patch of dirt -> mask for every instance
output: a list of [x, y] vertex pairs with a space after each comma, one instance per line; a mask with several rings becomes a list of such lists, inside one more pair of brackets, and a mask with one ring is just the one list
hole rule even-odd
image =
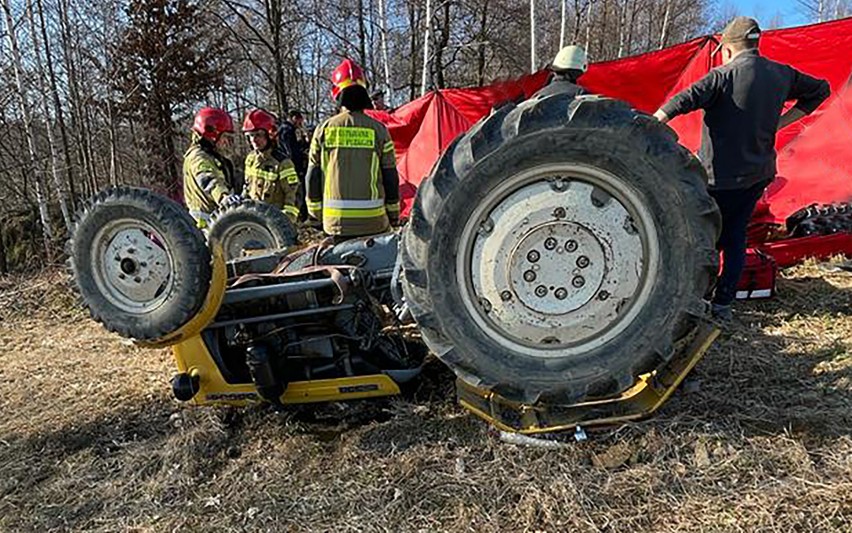
[[657, 531], [852, 531], [852, 273], [812, 264], [784, 272], [775, 301], [738, 304], [735, 325], [717, 342], [694, 372], [689, 393], [679, 392], [650, 420], [590, 435], [590, 440], [556, 449], [528, 448], [501, 442], [498, 433], [454, 404], [451, 374], [436, 361], [417, 384], [399, 398], [299, 407], [280, 414], [261, 408], [236, 409], [187, 407], [171, 399], [167, 380], [174, 371], [169, 350], [141, 350], [104, 331], [75, 308], [63, 274], [47, 272], [32, 278], [0, 278], [0, 511], [0, 531], [568, 531], [620, 531], [634, 529]]

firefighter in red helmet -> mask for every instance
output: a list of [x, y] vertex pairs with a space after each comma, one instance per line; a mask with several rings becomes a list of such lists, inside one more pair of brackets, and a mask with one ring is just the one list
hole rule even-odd
[[206, 227], [211, 213], [221, 205], [239, 202], [241, 198], [233, 191], [233, 163], [220, 152], [230, 144], [234, 128], [230, 115], [222, 109], [205, 107], [196, 114], [192, 128], [192, 141], [184, 156], [183, 168], [184, 198], [189, 211], [200, 227]]
[[386, 127], [365, 114], [364, 110], [372, 108], [365, 75], [359, 65], [346, 58], [335, 70], [332, 76], [332, 95], [340, 107], [340, 112], [322, 123], [315, 130], [310, 148], [307, 178], [307, 202], [309, 215], [322, 221], [324, 233], [340, 238], [370, 235], [387, 231], [392, 223], [396, 225], [399, 215], [399, 183], [392, 140]]
[[254, 109], [247, 114], [244, 120], [242, 129], [253, 149], [245, 158], [245, 193], [249, 198], [271, 204], [282, 210], [294, 222], [298, 219], [299, 211], [296, 200], [299, 179], [292, 161], [279, 149], [275, 140], [277, 132], [277, 121], [273, 115], [261, 109]]

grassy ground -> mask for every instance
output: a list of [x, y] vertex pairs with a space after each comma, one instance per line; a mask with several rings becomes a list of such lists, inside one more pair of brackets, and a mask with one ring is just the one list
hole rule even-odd
[[59, 273], [24, 279], [0, 279], [0, 531], [94, 530], [101, 531], [619, 531], [634, 529], [658, 531], [851, 531], [852, 522], [852, 274], [812, 265], [785, 272], [776, 301], [739, 305], [737, 321], [700, 364], [689, 392], [679, 392], [654, 419], [591, 435], [590, 441], [550, 450], [505, 444], [494, 431], [455, 405], [451, 377], [435, 362], [411, 397], [304, 408], [282, 416], [260, 409], [187, 408], [170, 399], [167, 381], [173, 371], [168, 351], [145, 351], [130, 347], [75, 311]]

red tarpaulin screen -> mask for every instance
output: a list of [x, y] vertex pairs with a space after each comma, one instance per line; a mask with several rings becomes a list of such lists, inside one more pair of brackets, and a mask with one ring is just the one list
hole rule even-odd
[[[811, 203], [852, 201], [852, 94], [849, 87], [852, 70], [852, 17], [842, 20], [808, 26], [764, 32], [760, 45], [761, 54], [771, 59], [789, 64], [799, 70], [829, 82], [833, 95], [816, 112], [777, 134], [778, 178], [769, 188], [755, 214], [755, 222], [779, 223], [796, 210]], [[434, 91], [389, 113], [373, 112], [388, 126], [395, 144], [403, 194], [403, 213], [407, 213], [418, 185], [427, 175], [440, 154], [452, 140], [501, 103], [528, 97], [545, 83], [547, 74], [541, 72], [485, 87]], [[720, 60], [710, 56], [717, 42], [715, 37], [703, 37], [662, 50], [619, 60], [592, 64], [580, 82], [588, 91], [625, 100], [639, 110], [651, 113], [669, 98], [701, 77]], [[673, 119], [671, 126], [677, 131], [684, 146], [695, 152], [700, 142], [701, 112]]]

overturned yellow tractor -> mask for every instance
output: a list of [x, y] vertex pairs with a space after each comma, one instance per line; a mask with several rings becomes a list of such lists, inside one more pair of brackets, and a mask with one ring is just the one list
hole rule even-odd
[[706, 191], [704, 170], [667, 127], [615, 100], [591, 96], [576, 99], [555, 95], [499, 108], [450, 145], [418, 192], [408, 224], [402, 231], [330, 245], [299, 246], [287, 217], [265, 205], [246, 201], [217, 213], [205, 237], [180, 205], [143, 189], [117, 188], [100, 193], [81, 213], [69, 245], [74, 280], [93, 317], [109, 329], [146, 346], [173, 346], [178, 372], [172, 383], [176, 398], [201, 404], [267, 402], [279, 407], [292, 403], [362, 398], [399, 393], [399, 385], [415, 379], [430, 350], [457, 374], [461, 404], [507, 430], [534, 432], [565, 428], [579, 423], [614, 422], [648, 414], [666, 399], [715, 337], [705, 300], [719, 267], [714, 245], [720, 225], [717, 207]]

